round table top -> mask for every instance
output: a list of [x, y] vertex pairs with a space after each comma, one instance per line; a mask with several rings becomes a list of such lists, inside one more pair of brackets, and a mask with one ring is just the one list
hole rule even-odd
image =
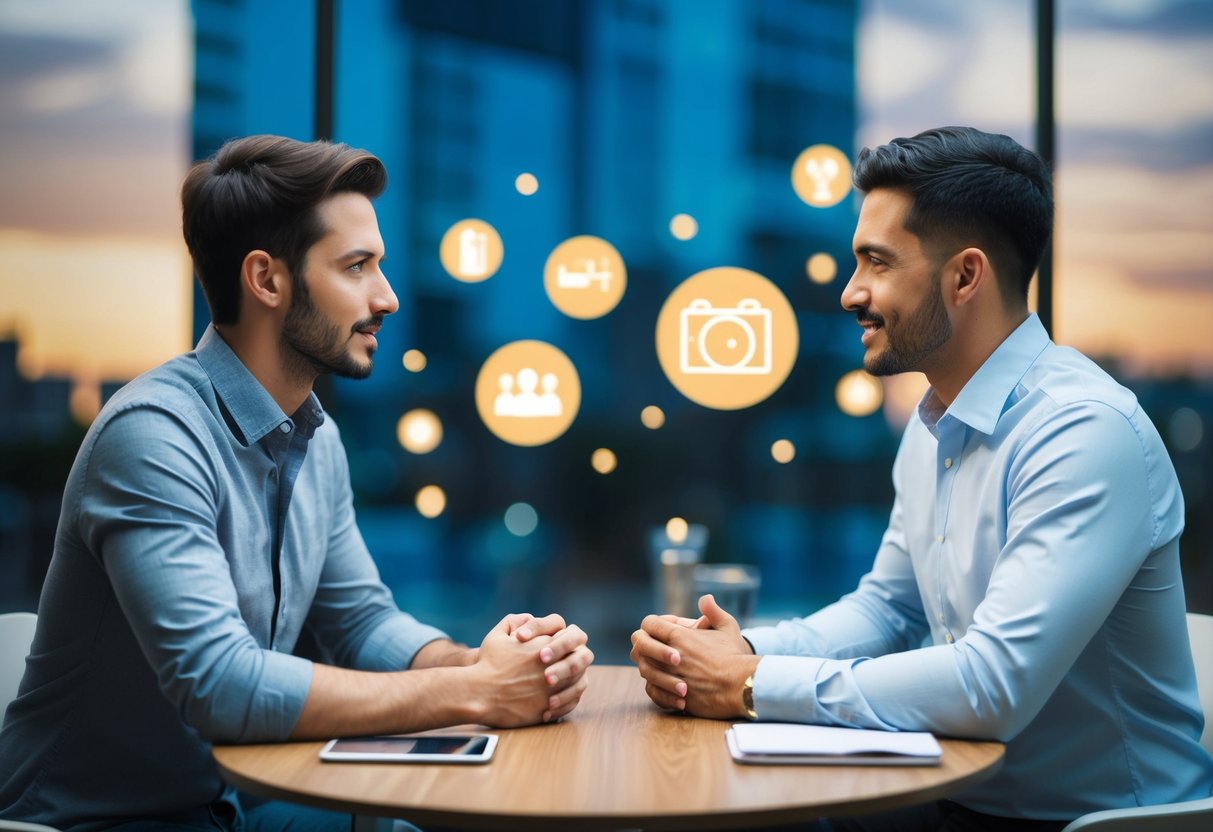
[[492, 731], [501, 737], [494, 759], [485, 765], [326, 763], [319, 760], [320, 742], [215, 747], [212, 752], [226, 780], [251, 793], [370, 816], [401, 817], [414, 823], [485, 829], [718, 829], [761, 826], [882, 810], [946, 797], [993, 774], [1003, 761], [1002, 743], [940, 739], [943, 753], [940, 765], [910, 766], [816, 765], [743, 765], [732, 761], [723, 738], [729, 722], [673, 715], [652, 705], [636, 668], [629, 666], [594, 666], [589, 669], [589, 686], [578, 709], [558, 724]]

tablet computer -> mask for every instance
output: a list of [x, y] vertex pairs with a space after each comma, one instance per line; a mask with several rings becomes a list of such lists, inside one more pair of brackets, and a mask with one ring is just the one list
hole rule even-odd
[[484, 763], [492, 759], [499, 736], [492, 734], [425, 734], [372, 736], [332, 739], [320, 751], [321, 760], [332, 762], [405, 762], [428, 763]]

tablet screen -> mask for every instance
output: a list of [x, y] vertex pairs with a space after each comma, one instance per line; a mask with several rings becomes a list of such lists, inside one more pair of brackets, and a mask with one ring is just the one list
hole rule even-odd
[[332, 761], [460, 762], [484, 762], [491, 758], [497, 738], [494, 734], [465, 734], [461, 735], [398, 735], [343, 738], [330, 741], [321, 752], [321, 759]]

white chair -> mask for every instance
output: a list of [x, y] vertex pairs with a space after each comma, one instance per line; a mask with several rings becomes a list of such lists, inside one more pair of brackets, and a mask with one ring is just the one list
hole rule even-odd
[[[30, 649], [36, 625], [36, 614], [27, 612], [0, 613], [0, 717], [16, 694], [25, 669], [25, 661]], [[58, 832], [50, 826], [0, 819], [0, 830], [11, 832]]]
[[18, 687], [25, 670], [25, 660], [28, 655], [34, 634], [37, 618], [34, 613], [26, 612], [0, 613], [0, 716], [17, 694]]
[[[1213, 828], [1213, 796], [1188, 802], [1100, 811], [1084, 815], [1066, 826], [1063, 832], [1207, 832]], [[1213, 754], [1213, 616], [1189, 612], [1187, 619], [1202, 708], [1206, 719], [1200, 743]]]

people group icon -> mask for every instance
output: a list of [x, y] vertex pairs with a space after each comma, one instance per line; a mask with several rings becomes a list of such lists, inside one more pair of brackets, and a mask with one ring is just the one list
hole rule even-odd
[[534, 368], [524, 367], [514, 374], [508, 372], [500, 374], [498, 381], [500, 391], [494, 400], [493, 415], [529, 418], [562, 416], [564, 406], [556, 392], [559, 382], [555, 373], [547, 372], [541, 376]]

